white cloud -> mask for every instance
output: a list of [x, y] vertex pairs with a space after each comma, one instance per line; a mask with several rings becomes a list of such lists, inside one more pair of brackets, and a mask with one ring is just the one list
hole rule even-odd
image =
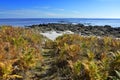
[[55, 8], [57, 9], [53, 9], [51, 10], [63, 11], [66, 9], [60, 8]]
[[32, 18], [46, 17], [58, 17], [62, 15], [60, 13], [56, 13], [51, 11], [44, 11], [36, 9], [21, 9], [17, 10], [0, 10], [0, 18], [4, 16], [2, 15], [6, 16], [15, 18], [13, 17], [22, 17], [20, 18], [27, 17], [25, 18], [29, 17], [31, 18], [34, 17]]
[[33, 8], [38, 9], [42, 9], [49, 10], [53, 11], [51, 10], [58, 11], [64, 11], [66, 9], [60, 8], [55, 8], [48, 6], [38, 6]]
[[37, 6], [33, 8], [37, 9], [50, 9], [52, 7], [48, 6]]
[[[15, 9], [11, 10], [0, 10], [0, 18], [82, 18], [80, 17], [84, 18], [82, 17], [91, 18], [116, 18], [120, 17], [120, 16], [118, 16], [120, 12], [118, 11], [119, 12], [114, 11], [110, 12], [112, 11], [107, 11], [107, 12], [106, 14], [103, 10], [103, 13], [99, 13], [98, 11], [94, 12], [92, 12], [88, 13], [90, 14], [81, 12], [78, 10], [74, 10], [68, 11], [61, 8], [61, 10], [59, 7], [57, 11], [57, 7], [55, 10], [48, 10], [34, 9], [23, 9], [13, 10]], [[112, 14], [109, 14], [110, 13]]]
[[4, 11], [6, 10], [0, 12], [0, 14], [14, 14], [21, 15], [28, 14], [26, 15], [38, 13], [43, 13], [40, 11], [36, 10], [24, 9], [21, 9], [17, 10], [8, 10]]
[[48, 15], [46, 16], [53, 17], [61, 15], [59, 14], [49, 12], [44, 14]]
[[80, 11], [76, 11], [78, 10], [74, 11], [70, 11], [75, 14], [80, 14]]

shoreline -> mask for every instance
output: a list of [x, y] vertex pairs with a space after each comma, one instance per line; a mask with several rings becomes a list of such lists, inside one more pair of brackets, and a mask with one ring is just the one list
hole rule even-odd
[[57, 33], [68, 31], [70, 31], [76, 34], [79, 34], [85, 36], [97, 36], [104, 37], [104, 36], [116, 38], [120, 38], [120, 27], [113, 27], [108, 25], [102, 26], [94, 26], [90, 25], [78, 24], [69, 24], [55, 23], [50, 23], [46, 24], [42, 24], [36, 25], [26, 26], [26, 28], [30, 28], [38, 31], [42, 33], [44, 33], [54, 31]]
[[120, 19], [116, 18], [118, 19], [114, 18], [3, 18], [5, 19], [0, 19], [0, 24], [1, 26], [4, 25], [19, 26], [23, 27], [28, 26], [34, 25], [35, 24], [39, 25], [40, 24], [47, 24], [52, 23], [50, 24], [55, 23], [60, 23], [73, 24], [77, 24], [92, 25], [92, 26], [99, 25], [100, 26], [109, 25], [113, 27], [120, 27]]

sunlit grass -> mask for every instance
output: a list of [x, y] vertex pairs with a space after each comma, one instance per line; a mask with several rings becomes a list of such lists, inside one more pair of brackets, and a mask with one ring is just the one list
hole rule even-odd
[[38, 61], [40, 62], [42, 59], [42, 57], [40, 53], [41, 53], [42, 36], [41, 35], [34, 32], [32, 30], [23, 28], [15, 27], [14, 28], [10, 26], [1, 26], [0, 29], [0, 79], [6, 80], [18, 78], [23, 78], [23, 77], [20, 72], [24, 72], [30, 69], [35, 66]]
[[55, 57], [55, 61], [57, 68], [61, 68], [62, 72], [61, 74], [68, 75], [69, 75], [71, 80], [110, 80], [119, 80], [120, 76], [120, 39], [116, 39], [111, 37], [107, 37], [87, 36], [82, 36], [75, 34], [65, 34], [61, 36], [60, 36], [54, 41], [44, 38], [40, 33], [33, 30], [34, 29], [16, 27], [6, 26], [1, 26], [0, 29], [0, 80], [10, 80], [25, 79], [26, 75], [26, 72], [30, 70], [36, 66], [38, 62], [40, 64], [43, 59], [43, 57], [41, 54], [45, 53], [50, 54]]
[[68, 68], [70, 68], [69, 74], [71, 74], [72, 78], [72, 79], [77, 80], [103, 80], [110, 79], [109, 76], [114, 76], [112, 77], [118, 78], [115, 72], [116, 71], [120, 72], [120, 40], [118, 39], [113, 38], [109, 37], [101, 37], [91, 36], [89, 37], [81, 36], [73, 34], [65, 34], [65, 35], [58, 37], [55, 42], [57, 43], [58, 53], [58, 58], [56, 60], [61, 64], [62, 64], [64, 60], [65, 62], [66, 60], [67, 64], [63, 66], [68, 66]]

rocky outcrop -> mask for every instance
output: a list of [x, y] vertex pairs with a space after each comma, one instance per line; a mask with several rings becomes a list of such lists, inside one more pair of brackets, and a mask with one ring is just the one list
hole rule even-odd
[[53, 30], [59, 32], [60, 31], [64, 31], [69, 30], [75, 33], [83, 35], [87, 35], [90, 36], [88, 35], [102, 36], [108, 36], [120, 38], [120, 27], [115, 27], [115, 28], [108, 25], [102, 26], [94, 26], [88, 25], [86, 26], [82, 24], [66, 24], [54, 23], [50, 23], [48, 24], [42, 24], [29, 26], [26, 27], [32, 28], [38, 30], [42, 32], [51, 31]]

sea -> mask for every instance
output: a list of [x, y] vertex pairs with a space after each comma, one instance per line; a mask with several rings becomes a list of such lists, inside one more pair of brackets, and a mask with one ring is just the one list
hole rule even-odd
[[120, 27], [120, 19], [116, 19], [106, 18], [3, 18], [5, 19], [0, 19], [0, 26], [3, 25], [5, 25], [18, 26], [23, 27], [33, 25], [43, 24], [52, 23], [57, 23], [72, 24], [77, 24], [92, 25], [99, 25], [100, 26], [109, 25], [113, 27]]

